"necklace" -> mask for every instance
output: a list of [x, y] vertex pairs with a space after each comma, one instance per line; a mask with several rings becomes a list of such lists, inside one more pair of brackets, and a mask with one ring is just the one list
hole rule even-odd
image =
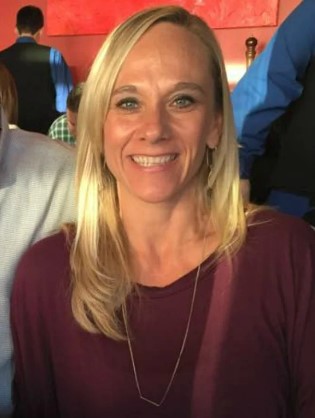
[[133, 371], [135, 383], [137, 388], [140, 399], [153, 405], [157, 407], [161, 406], [165, 400], [173, 383], [174, 379], [180, 363], [181, 359], [186, 343], [189, 332], [194, 305], [198, 282], [200, 274], [201, 262], [200, 262], [196, 273], [193, 291], [189, 312], [185, 332], [183, 338], [181, 347], [172, 373], [164, 393], [159, 402], [157, 402], [144, 396], [141, 389], [137, 371], [133, 352], [126, 318], [127, 316], [125, 304], [123, 305], [122, 310], [124, 324], [126, 331], [127, 339], [129, 350]]

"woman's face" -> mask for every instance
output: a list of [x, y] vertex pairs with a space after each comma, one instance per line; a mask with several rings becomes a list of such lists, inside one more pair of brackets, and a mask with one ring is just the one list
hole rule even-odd
[[104, 149], [107, 166], [117, 180], [120, 202], [131, 203], [135, 198], [149, 203], [175, 202], [183, 198], [193, 198], [193, 191], [198, 180], [198, 173], [204, 157], [206, 144], [211, 148], [217, 145], [219, 137], [221, 118], [214, 112], [214, 88], [209, 65], [209, 60], [206, 48], [197, 37], [184, 28], [168, 23], [160, 23], [149, 30], [132, 49], [122, 67], [113, 91], [109, 111], [104, 124]]

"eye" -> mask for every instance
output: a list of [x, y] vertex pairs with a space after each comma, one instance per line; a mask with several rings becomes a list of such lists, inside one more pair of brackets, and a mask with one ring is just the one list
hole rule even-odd
[[125, 110], [134, 110], [138, 108], [139, 107], [139, 103], [137, 99], [131, 97], [127, 97], [120, 100], [116, 103], [116, 107]]
[[190, 106], [195, 103], [196, 103], [196, 100], [191, 96], [187, 95], [183, 95], [175, 98], [173, 103], [174, 103], [175, 106], [179, 108], [186, 108]]

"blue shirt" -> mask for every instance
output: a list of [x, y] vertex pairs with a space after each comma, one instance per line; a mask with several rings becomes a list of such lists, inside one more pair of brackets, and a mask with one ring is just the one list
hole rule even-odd
[[[61, 53], [56, 49], [50, 47], [50, 63], [52, 78], [55, 87], [56, 95], [56, 108], [58, 112], [62, 113], [66, 112], [66, 103], [68, 95], [70, 91], [73, 87], [72, 77], [69, 69]], [[17, 43], [37, 42], [31, 37], [25, 36], [26, 37], [21, 37], [16, 40]]]
[[290, 103], [297, 99], [301, 95], [303, 88], [301, 81], [310, 62], [315, 53], [315, 0], [304, 0], [288, 17], [280, 26], [262, 53], [258, 56], [232, 92], [232, 101], [238, 138], [240, 145], [240, 156], [241, 178], [249, 178], [252, 164], [256, 156], [264, 154], [266, 139], [272, 122], [284, 113]]

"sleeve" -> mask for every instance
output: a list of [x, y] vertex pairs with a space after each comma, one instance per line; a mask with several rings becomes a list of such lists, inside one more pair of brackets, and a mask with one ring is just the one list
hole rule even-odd
[[[290, 256], [291, 262], [288, 267], [288, 274], [284, 275], [283, 280], [283, 293], [287, 295], [286, 315], [287, 319], [287, 328], [285, 332], [287, 343], [287, 356], [291, 379], [291, 384], [292, 396], [295, 407], [295, 412], [293, 415], [298, 418], [315, 418], [315, 363], [314, 359], [315, 353], [315, 232], [307, 225], [307, 231], [299, 230], [299, 237], [295, 234], [292, 238]], [[293, 279], [291, 282], [289, 278], [290, 274]]]
[[232, 92], [232, 100], [237, 134], [240, 146], [240, 156], [241, 178], [249, 178], [251, 167], [255, 157], [264, 153], [265, 142], [271, 123], [285, 111], [289, 104], [300, 96], [303, 88], [301, 80], [315, 52], [315, 2], [311, 0], [304, 0], [289, 16], [282, 24], [264, 50], [254, 61]]
[[42, 294], [43, 287], [46, 278], [43, 273], [45, 269], [45, 255], [40, 250], [40, 242], [29, 249], [22, 258], [18, 266], [13, 287], [11, 299], [11, 326], [14, 351], [13, 353], [14, 369], [13, 392], [14, 418], [50, 418], [58, 416], [56, 398], [54, 390], [53, 375], [49, 358], [49, 345], [48, 330], [49, 326], [43, 319], [47, 307]]
[[50, 62], [52, 74], [53, 81], [55, 86], [56, 94], [56, 108], [58, 112], [62, 113], [66, 112], [66, 103], [68, 95], [70, 91], [73, 87], [72, 77], [69, 69], [63, 57], [59, 51], [51, 47], [50, 54]]

